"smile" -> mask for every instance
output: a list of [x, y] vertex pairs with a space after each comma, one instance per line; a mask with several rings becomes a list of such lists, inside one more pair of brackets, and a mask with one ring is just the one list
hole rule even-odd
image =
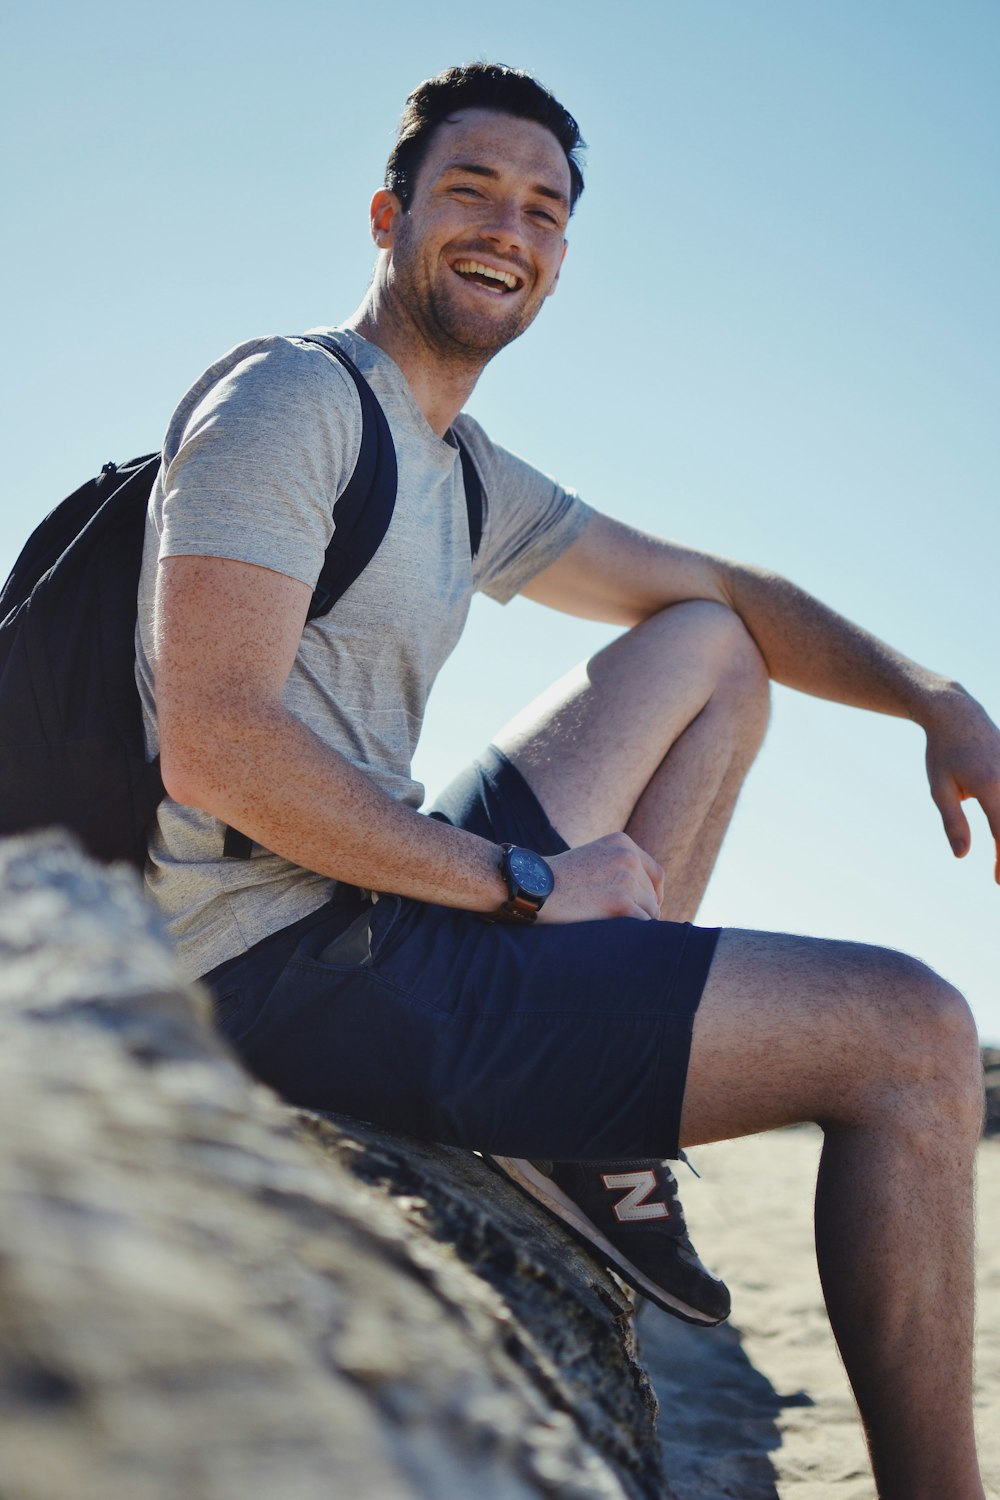
[[518, 290], [523, 284], [520, 278], [510, 272], [497, 269], [475, 260], [462, 260], [454, 263], [453, 268], [457, 274], [499, 295]]

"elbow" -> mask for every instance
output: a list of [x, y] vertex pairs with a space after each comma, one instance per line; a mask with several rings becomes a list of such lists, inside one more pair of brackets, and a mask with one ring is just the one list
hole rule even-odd
[[160, 764], [160, 775], [167, 795], [174, 801], [183, 805], [208, 811], [208, 793], [204, 777], [198, 774], [199, 757], [191, 753], [190, 747], [177, 742], [174, 737], [161, 739]]
[[170, 799], [229, 822], [236, 804], [242, 808], [255, 800], [287, 715], [282, 705], [272, 703], [263, 692], [252, 705], [242, 693], [238, 699], [222, 694], [202, 694], [179, 701], [165, 695], [159, 704], [160, 776]]
[[169, 719], [160, 722], [160, 774], [167, 795], [177, 803], [215, 814], [225, 793], [224, 783], [231, 777], [233, 757], [225, 752], [216, 734], [193, 730], [188, 723], [177, 724]]
[[160, 775], [167, 794], [174, 801], [229, 822], [235, 803], [243, 807], [255, 797], [280, 726], [264, 702], [251, 712], [245, 704], [214, 706], [210, 712], [203, 701], [181, 713], [161, 710], [159, 718], [160, 744]]

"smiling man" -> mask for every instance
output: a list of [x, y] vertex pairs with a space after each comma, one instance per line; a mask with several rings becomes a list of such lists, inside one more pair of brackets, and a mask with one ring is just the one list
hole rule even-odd
[[[415, 334], [423, 352], [476, 376], [485, 361], [526, 330], [555, 288], [566, 247], [565, 235], [574, 188], [568, 160], [555, 139], [535, 122], [479, 108], [462, 110], [453, 127], [430, 142], [421, 165], [422, 193], [413, 195], [404, 181], [377, 195], [372, 206], [372, 223], [377, 245], [392, 243], [393, 253], [386, 270], [384, 297], [372, 300], [355, 324], [362, 333], [391, 310], [394, 324]], [[483, 238], [479, 227], [485, 205], [517, 199], [516, 231], [502, 244]], [[400, 217], [401, 191], [409, 199], [406, 212]]]
[[[813, 1120], [826, 1132], [816, 1211], [817, 1248], [831, 1320], [862, 1411], [881, 1497], [981, 1499], [971, 1415], [973, 1161], [983, 1109], [976, 1034], [962, 997], [918, 962], [884, 950], [772, 933], [705, 930], [692, 922], [767, 719], [769, 679], [861, 708], [912, 718], [926, 730], [929, 782], [956, 855], [969, 847], [962, 798], [977, 797], [1000, 836], [1000, 734], [959, 685], [925, 670], [770, 573], [681, 548], [619, 525], [493, 442], [462, 409], [487, 361], [528, 327], [558, 284], [570, 214], [582, 189], [577, 124], [535, 80], [507, 68], [478, 63], [425, 82], [411, 95], [370, 223], [378, 254], [372, 285], [355, 316], [323, 333], [363, 374], [387, 418], [397, 465], [396, 506], [378, 551], [329, 614], [310, 619], [310, 601], [334, 527], [332, 511], [364, 449], [361, 404], [353, 376], [320, 342], [270, 337], [233, 349], [196, 382], [171, 421], [151, 505], [140, 592], [137, 668], [150, 751], [160, 750], [167, 795], [151, 840], [147, 882], [190, 974], [207, 977], [220, 1025], [255, 1072], [291, 1099], [481, 1151], [645, 1294], [689, 1321], [715, 1323], [728, 1313], [728, 1292], [693, 1253], [667, 1161], [688, 1145]], [[510, 723], [427, 814], [409, 768], [432, 680], [461, 632], [474, 588], [504, 602], [518, 592], [556, 609], [624, 626], [621, 636]], [[483, 488], [482, 538], [472, 546], [465, 476]]]

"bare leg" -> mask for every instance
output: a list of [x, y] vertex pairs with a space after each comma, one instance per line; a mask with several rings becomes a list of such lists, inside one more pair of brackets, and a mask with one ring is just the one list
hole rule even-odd
[[881, 1500], [983, 1500], [972, 1426], [973, 1271], [973, 1162], [982, 1122], [982, 1081], [974, 1023], [960, 995], [914, 960], [881, 950], [770, 934], [724, 932], [697, 1017], [681, 1132], [685, 1145], [742, 1135], [801, 1120], [818, 1121], [826, 1135], [815, 1201], [817, 1253], [830, 1318], [865, 1424]]
[[[814, 1119], [826, 1133], [816, 1201], [817, 1251], [831, 1322], [862, 1412], [881, 1500], [982, 1500], [971, 1418], [972, 1286], [972, 1166], [981, 1126], [982, 1084], [974, 1026], [961, 997], [919, 963], [882, 950], [767, 934], [725, 932], [696, 1019], [682, 1130], [685, 1146]], [[766, 726], [766, 682], [760, 658], [738, 620], [717, 605], [699, 601], [673, 607], [620, 638], [515, 719], [497, 739], [572, 845], [623, 828], [660, 861], [668, 876], [663, 916], [687, 921], [694, 915], [738, 795]]]
[[674, 606], [618, 638], [586, 664], [575, 669], [507, 725], [495, 739], [532, 787], [558, 831], [574, 846], [622, 829], [661, 863], [667, 876], [663, 917], [689, 921], [696, 912], [730, 820], [740, 787], [763, 739], [768, 713], [768, 680], [760, 655], [736, 616], [716, 603], [698, 601]]

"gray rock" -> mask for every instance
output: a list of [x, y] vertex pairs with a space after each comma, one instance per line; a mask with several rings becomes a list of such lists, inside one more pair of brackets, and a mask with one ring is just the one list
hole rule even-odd
[[470, 1154], [414, 1142], [350, 1120], [294, 1113], [250, 1078], [211, 1030], [206, 995], [183, 984], [131, 872], [97, 868], [60, 836], [0, 844], [0, 1497], [4, 1500], [494, 1500], [647, 1500], [668, 1495], [654, 1432], [655, 1398], [632, 1353], [628, 1298], [550, 1220]]

